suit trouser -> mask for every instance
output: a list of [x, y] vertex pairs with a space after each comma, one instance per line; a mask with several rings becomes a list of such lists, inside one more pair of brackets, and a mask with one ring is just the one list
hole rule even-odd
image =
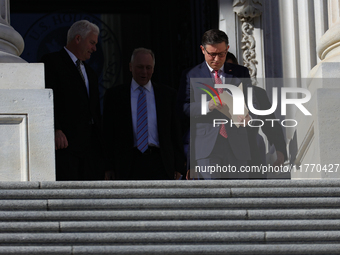
[[95, 129], [93, 129], [89, 141], [90, 146], [82, 151], [74, 151], [68, 148], [59, 150], [56, 151], [56, 180], [59, 181], [84, 180], [104, 180], [104, 171], [105, 163], [102, 156], [101, 151], [101, 146], [99, 140], [98, 135]]
[[133, 153], [131, 161], [132, 161], [130, 172], [128, 176], [128, 180], [166, 180], [173, 179], [173, 176], [170, 177], [166, 172], [159, 148], [153, 147], [149, 147], [145, 153], [142, 153], [136, 148], [133, 149]]
[[198, 179], [239, 179], [248, 178], [250, 174], [241, 172], [241, 166], [247, 166], [247, 160], [241, 160], [236, 158], [233, 152], [228, 138], [224, 138], [219, 134], [216, 140], [215, 145], [209, 157], [202, 159], [197, 159], [195, 169], [195, 174], [197, 173]]

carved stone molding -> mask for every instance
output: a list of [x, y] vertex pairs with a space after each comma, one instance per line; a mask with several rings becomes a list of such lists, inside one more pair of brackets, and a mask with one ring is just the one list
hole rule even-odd
[[255, 49], [256, 43], [255, 39], [253, 35], [253, 31], [254, 27], [252, 23], [244, 19], [241, 19], [242, 23], [242, 39], [241, 41], [243, 45], [242, 44], [243, 56], [243, 60], [244, 66], [245, 66], [249, 69], [252, 82], [253, 85], [257, 85], [257, 66], [256, 66], [258, 63], [256, 59], [256, 51]]
[[234, 9], [233, 7], [234, 12], [236, 12], [239, 17], [244, 18], [253, 18], [261, 16], [262, 12], [262, 1], [260, 0], [234, 0], [233, 5]]
[[262, 15], [262, 2], [259, 0], [234, 0], [233, 5], [233, 9], [235, 13], [239, 16], [242, 23], [242, 39], [243, 61], [244, 65], [249, 69], [252, 82], [253, 86], [257, 84], [256, 75], [257, 77], [257, 68], [256, 66], [258, 63], [256, 59], [256, 51], [255, 49], [256, 45], [256, 41], [253, 35], [254, 28], [254, 24], [253, 19]]

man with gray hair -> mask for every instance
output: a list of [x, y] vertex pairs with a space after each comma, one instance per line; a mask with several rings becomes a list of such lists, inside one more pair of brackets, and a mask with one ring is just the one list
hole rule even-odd
[[184, 163], [184, 155], [181, 140], [180, 129], [175, 107], [176, 94], [175, 90], [169, 87], [152, 82], [151, 78], [154, 71], [155, 57], [151, 50], [143, 48], [134, 49], [129, 66], [132, 75], [132, 79], [131, 83], [117, 86], [107, 90], [105, 97], [103, 119], [106, 150], [110, 164], [106, 175], [106, 179], [112, 179], [114, 173], [115, 179], [126, 180], [170, 180], [181, 174], [185, 174]]
[[83, 61], [90, 59], [92, 53], [96, 52], [96, 45], [98, 41], [99, 30], [98, 26], [86, 20], [81, 20], [74, 23], [70, 28], [67, 35], [67, 43], [65, 47], [59, 51], [43, 56], [42, 61], [45, 65], [45, 78], [46, 88], [53, 88], [54, 100], [54, 114], [55, 136], [56, 162], [56, 180], [94, 180], [103, 179], [104, 176], [100, 169], [101, 141], [101, 120], [99, 98], [98, 77], [92, 68]]

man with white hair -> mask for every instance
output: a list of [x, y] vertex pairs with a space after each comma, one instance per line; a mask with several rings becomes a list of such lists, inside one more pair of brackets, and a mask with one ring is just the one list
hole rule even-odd
[[90, 58], [92, 53], [96, 51], [96, 45], [98, 41], [99, 30], [98, 26], [86, 20], [81, 20], [74, 23], [70, 28], [67, 35], [67, 43], [65, 47], [59, 51], [43, 56], [42, 61], [45, 65], [45, 78], [46, 88], [53, 88], [54, 100], [54, 114], [55, 136], [56, 162], [56, 180], [94, 180], [103, 179], [103, 175], [99, 166], [100, 162], [101, 148], [100, 136], [101, 122], [98, 83], [98, 77], [92, 68], [84, 62]]
[[109, 162], [106, 174], [106, 179], [131, 180], [171, 180], [179, 178], [180, 174], [185, 175], [183, 146], [181, 142], [181, 138], [179, 122], [175, 107], [176, 97], [176, 91], [169, 87], [151, 81], [152, 75], [154, 71], [155, 61], [154, 53], [149, 49], [143, 48], [138, 48], [133, 51], [129, 68], [132, 74], [132, 79], [130, 83], [116, 86], [108, 90], [105, 95], [103, 116], [104, 130], [107, 156]]

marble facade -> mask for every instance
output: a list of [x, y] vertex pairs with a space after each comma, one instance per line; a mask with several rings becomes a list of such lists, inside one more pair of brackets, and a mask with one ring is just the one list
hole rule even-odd
[[0, 181], [55, 181], [54, 146], [53, 111], [53, 95], [52, 90], [45, 89], [44, 80], [44, 69], [43, 64], [30, 64], [19, 57], [24, 48], [24, 42], [20, 34], [13, 29], [10, 25], [9, 10], [9, 0], [0, 0]]

